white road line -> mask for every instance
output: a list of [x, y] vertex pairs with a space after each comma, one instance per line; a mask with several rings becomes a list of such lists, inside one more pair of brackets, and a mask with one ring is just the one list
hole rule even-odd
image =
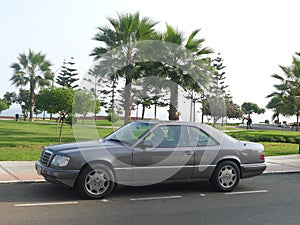
[[182, 196], [181, 195], [177, 195], [175, 196], [169, 196], [153, 197], [137, 198], [131, 198], [130, 201], [141, 201], [156, 200], [167, 199], [171, 199], [182, 198]]
[[200, 194], [201, 197], [206, 197], [206, 194]]
[[269, 191], [267, 190], [259, 190], [255, 191], [251, 191], [237, 192], [233, 192], [225, 193], [225, 195], [232, 195], [245, 194], [260, 193], [266, 193]]
[[16, 204], [13, 206], [18, 207], [23, 207], [38, 206], [45, 206], [60, 205], [64, 205], [77, 204], [80, 202], [75, 202], [76, 201], [72, 202], [51, 202], [41, 203], [37, 203], [21, 204]]

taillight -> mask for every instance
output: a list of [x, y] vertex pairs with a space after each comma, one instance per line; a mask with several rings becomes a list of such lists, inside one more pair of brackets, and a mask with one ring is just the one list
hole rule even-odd
[[261, 153], [260, 156], [260, 160], [264, 160], [263, 161], [265, 160], [265, 156], [264, 153]]

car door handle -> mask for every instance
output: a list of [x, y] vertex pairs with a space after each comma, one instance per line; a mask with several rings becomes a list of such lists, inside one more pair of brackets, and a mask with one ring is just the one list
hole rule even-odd
[[190, 151], [186, 151], [182, 153], [184, 154], [182, 155], [187, 156], [191, 156], [193, 153]]

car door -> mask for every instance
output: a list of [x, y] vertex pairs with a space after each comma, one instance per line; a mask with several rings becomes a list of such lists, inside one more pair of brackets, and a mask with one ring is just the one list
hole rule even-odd
[[187, 127], [179, 125], [161, 125], [152, 130], [144, 139], [147, 143], [151, 143], [151, 147], [145, 147], [137, 145], [133, 150], [133, 168], [134, 180], [135, 182], [158, 183], [168, 179], [187, 179], [191, 178], [193, 172], [194, 156], [194, 148], [190, 146]]
[[220, 145], [215, 139], [203, 130], [198, 127], [190, 126], [189, 125], [188, 130], [190, 137], [190, 143], [194, 148], [195, 159], [194, 163], [194, 168], [192, 178], [206, 178], [210, 177], [210, 176], [214, 170], [215, 166], [215, 160], [218, 155], [219, 151]]

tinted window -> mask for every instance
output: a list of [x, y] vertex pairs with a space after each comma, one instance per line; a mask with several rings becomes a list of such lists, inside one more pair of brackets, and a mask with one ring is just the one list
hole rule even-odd
[[206, 133], [199, 129], [195, 127], [189, 127], [190, 140], [191, 146], [195, 147], [198, 146], [217, 145], [217, 143], [212, 139]]
[[185, 126], [170, 125], [168, 126], [161, 126], [155, 129], [146, 139], [147, 141], [151, 141], [153, 145], [153, 147], [172, 148], [180, 147], [189, 146], [189, 140], [188, 136], [187, 127]]

